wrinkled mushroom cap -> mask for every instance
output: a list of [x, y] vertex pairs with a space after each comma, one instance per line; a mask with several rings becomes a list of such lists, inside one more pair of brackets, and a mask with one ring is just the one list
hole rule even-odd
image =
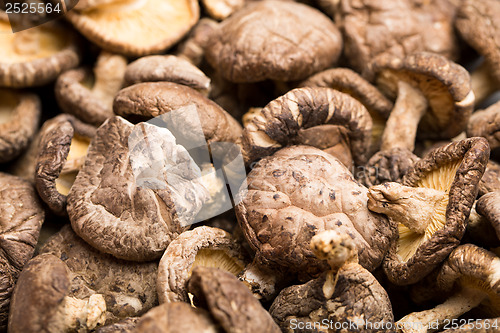
[[497, 102], [486, 109], [477, 111], [472, 114], [467, 125], [467, 137], [475, 137], [479, 136], [484, 137], [488, 140], [489, 145], [492, 150], [500, 147], [500, 102]]
[[209, 63], [221, 73], [223, 77], [232, 82], [256, 82], [268, 79], [283, 81], [301, 80], [316, 72], [332, 66], [339, 57], [342, 47], [342, 41], [340, 33], [329, 18], [317, 10], [305, 5], [293, 2], [275, 1], [262, 1], [249, 4], [222, 22], [211, 38], [206, 51], [206, 57]]
[[199, 19], [199, 6], [196, 0], [141, 0], [128, 1], [122, 0], [103, 4], [87, 11], [70, 11], [66, 16], [71, 23], [88, 39], [102, 48], [108, 51], [136, 57], [151, 54], [163, 52], [181, 39]]
[[477, 200], [476, 209], [478, 213], [482, 216], [487, 219], [488, 223], [492, 226], [496, 233], [497, 239], [500, 239], [500, 190], [488, 193], [482, 196]]
[[487, 193], [495, 191], [500, 190], [500, 165], [492, 160], [489, 160], [487, 164], [486, 169], [479, 183], [479, 191], [477, 195], [482, 196]]

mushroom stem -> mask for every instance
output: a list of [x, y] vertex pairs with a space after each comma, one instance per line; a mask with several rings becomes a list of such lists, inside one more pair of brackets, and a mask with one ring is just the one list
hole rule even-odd
[[54, 316], [54, 318], [64, 318], [64, 323], [58, 323], [53, 325], [61, 324], [65, 327], [60, 327], [61, 330], [66, 331], [70, 329], [74, 329], [79, 332], [81, 328], [85, 328], [85, 331], [94, 329], [99, 325], [104, 323], [106, 319], [106, 304], [104, 298], [101, 294], [95, 294], [90, 296], [87, 300], [83, 300], [76, 298], [66, 296], [57, 311], [61, 312], [61, 316]]
[[116, 94], [122, 87], [123, 82], [127, 65], [127, 61], [123, 56], [102, 52], [97, 59], [97, 63], [94, 69], [95, 83], [92, 91], [95, 96], [104, 102], [109, 109], [112, 109], [113, 100]]
[[498, 83], [491, 74], [491, 70], [484, 61], [480, 66], [471, 73], [471, 86], [475, 96], [475, 104], [478, 105], [491, 95], [496, 91], [500, 89], [500, 85]]
[[270, 269], [260, 264], [255, 260], [251, 264], [247, 265], [243, 272], [242, 272], [238, 278], [250, 289], [256, 298], [266, 300], [270, 300], [275, 297], [277, 292], [276, 288], [276, 284], [283, 279], [281, 272], [276, 270]]
[[420, 90], [403, 81], [398, 81], [398, 96], [395, 105], [387, 121], [385, 129], [382, 136], [381, 150], [386, 151], [395, 148], [407, 148], [410, 152], [414, 150], [415, 141], [418, 125], [420, 120], [427, 110], [428, 104], [427, 100]]
[[445, 319], [449, 320], [457, 318], [463, 314], [476, 307], [486, 298], [486, 294], [470, 288], [463, 288], [461, 291], [455, 294], [443, 303], [432, 309], [419, 312], [412, 313], [404, 317], [398, 321], [398, 327], [401, 327], [401, 332], [408, 333], [424, 333], [437, 331]]

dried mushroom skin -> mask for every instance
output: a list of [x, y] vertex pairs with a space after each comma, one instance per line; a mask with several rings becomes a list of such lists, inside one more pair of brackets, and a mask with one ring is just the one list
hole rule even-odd
[[479, 136], [484, 137], [488, 140], [490, 147], [492, 150], [500, 147], [500, 102], [497, 102], [486, 109], [477, 111], [472, 114], [467, 125], [467, 137], [474, 137]]
[[[368, 152], [370, 148], [372, 123], [370, 115], [364, 106], [356, 100], [348, 95], [332, 89], [319, 87], [315, 88], [306, 87], [295, 89], [272, 101], [261, 110], [245, 127], [242, 138], [242, 143], [245, 159], [248, 164], [262, 157], [271, 155], [283, 147], [291, 145], [316, 143], [318, 148], [335, 148], [333, 147], [325, 147], [321, 139], [328, 138], [327, 133], [320, 130], [316, 133], [315, 128], [324, 125], [336, 125], [344, 129], [348, 137], [348, 146], [356, 164], [361, 165], [366, 161]], [[342, 140], [330, 138], [325, 141], [331, 144], [336, 144]]]
[[78, 40], [72, 30], [65, 28], [59, 24], [52, 22], [26, 30], [15, 33], [12, 33], [10, 23], [0, 20], [0, 87], [5, 87], [20, 88], [43, 85], [55, 80], [58, 75], [65, 70], [75, 67], [80, 61], [80, 48], [78, 45]]
[[[106, 121], [98, 130], [89, 147], [85, 163], [79, 172], [67, 198], [67, 209], [73, 228], [77, 234], [90, 244], [101, 251], [122, 259], [140, 261], [154, 260], [160, 257], [170, 242], [187, 228], [182, 219], [189, 219], [199, 211], [207, 195], [207, 190], [200, 182], [201, 175], [199, 170], [183, 147], [176, 145], [174, 136], [166, 129], [143, 123], [135, 126], [122, 118], [117, 116]], [[187, 182], [181, 191], [173, 191], [166, 179], [170, 176]], [[157, 168], [169, 170], [168, 174], [159, 173], [157, 178], [148, 178], [148, 171], [155, 172]], [[158, 161], [150, 158], [151, 149], [158, 149]], [[131, 154], [135, 154], [136, 160], [130, 160]]]
[[189, 304], [181, 302], [173, 302], [160, 305], [152, 309], [142, 316], [138, 322], [135, 329], [130, 332], [135, 333], [150, 332], [173, 333], [191, 332], [208, 333], [215, 333], [219, 331], [209, 314], [204, 310], [190, 306]]
[[223, 77], [232, 82], [242, 83], [263, 81], [267, 79], [282, 81], [292, 81], [304, 79], [314, 73], [330, 67], [335, 64], [340, 55], [342, 47], [342, 39], [340, 33], [331, 20], [319, 11], [308, 6], [294, 2], [276, 1], [261, 1], [250, 3], [222, 22], [212, 36], [206, 50], [206, 57], [209, 63], [221, 73]]
[[476, 209], [479, 214], [485, 218], [491, 225], [495, 231], [498, 240], [500, 237], [500, 190], [488, 193], [482, 196], [477, 200], [477, 204]]
[[105, 52], [102, 52], [99, 56], [92, 72], [85, 68], [80, 68], [67, 71], [59, 76], [56, 82], [55, 91], [58, 104], [64, 112], [71, 114], [85, 122], [98, 126], [102, 124], [105, 120], [113, 116], [112, 106], [115, 95], [122, 87], [124, 77], [127, 64], [127, 60], [122, 56]]
[[203, 226], [184, 232], [171, 242], [163, 255], [159, 265], [158, 272], [157, 289], [160, 303], [175, 302], [181, 301], [186, 302], [190, 301], [187, 289], [187, 283], [195, 267], [201, 266], [206, 267], [212, 267], [227, 271], [234, 275], [238, 275], [244, 268], [248, 262], [245, 251], [235, 239], [227, 232], [221, 229]]
[[295, 332], [294, 327], [303, 327], [309, 332], [340, 332], [339, 327], [349, 327], [349, 331], [372, 332], [385, 332], [384, 328], [369, 328], [368, 323], [384, 323], [384, 325], [392, 324], [394, 320], [391, 303], [386, 292], [373, 275], [358, 263], [356, 246], [348, 235], [329, 230], [314, 236], [311, 241], [311, 247], [319, 259], [327, 260], [330, 270], [322, 274], [317, 278], [302, 285], [291, 286], [283, 289], [275, 299], [270, 309], [270, 313], [281, 328], [283, 332]]
[[202, 92], [208, 92], [210, 87], [210, 79], [202, 71], [185, 59], [171, 55], [163, 55], [161, 56], [151, 56], [143, 57], [133, 62], [128, 65], [125, 74], [125, 86], [129, 86], [137, 83], [146, 82], [168, 81], [191, 87]]
[[35, 185], [40, 196], [53, 212], [60, 215], [66, 215], [66, 198], [75, 179], [78, 172], [83, 165], [89, 144], [91, 139], [95, 134], [96, 128], [90, 125], [81, 122], [72, 116], [66, 114], [62, 114], [54, 118], [44, 126], [40, 132], [40, 140], [36, 164], [35, 177]]
[[194, 301], [197, 307], [206, 308], [219, 325], [228, 333], [247, 332], [254, 332], [279, 333], [281, 331], [271, 316], [263, 307], [257, 298], [250, 292], [246, 286], [233, 275], [217, 268], [201, 267], [196, 267], [193, 272], [188, 284], [188, 289], [194, 296]]
[[18, 177], [3, 173], [0, 173], [0, 225], [1, 253], [0, 257], [1, 267], [0, 280], [1, 278], [0, 291], [2, 296], [0, 298], [0, 328], [4, 328], [7, 323], [11, 294], [17, 279], [21, 271], [25, 265], [32, 256], [37, 243], [41, 227], [44, 220], [44, 211], [40, 203], [33, 187], [29, 182]]
[[41, 114], [41, 103], [39, 97], [33, 94], [20, 92], [13, 90], [0, 88], [0, 163], [11, 161], [22, 153], [28, 146], [35, 135], [39, 125]]
[[66, 17], [85, 37], [105, 50], [130, 56], [136, 57], [163, 52], [179, 41], [192, 27], [199, 20], [199, 6], [196, 0], [118, 0], [97, 6], [87, 11], [80, 11], [74, 10], [67, 13]]
[[255, 260], [269, 267], [277, 266], [286, 267], [304, 277], [317, 275], [327, 268], [326, 264], [313, 256], [309, 246], [310, 239], [316, 234], [325, 230], [338, 230], [351, 236], [359, 250], [360, 264], [370, 271], [379, 266], [389, 246], [396, 236], [396, 228], [390, 225], [384, 216], [371, 213], [367, 207], [367, 189], [355, 181], [348, 169], [336, 158], [315, 148], [306, 146], [292, 146], [280, 150], [273, 155], [262, 159], [247, 176], [248, 190], [242, 200], [236, 207], [237, 217], [244, 234], [251, 247], [257, 252]]
[[439, 264], [459, 243], [465, 231], [466, 223], [477, 194], [479, 181], [482, 176], [489, 157], [489, 147], [485, 138], [471, 138], [448, 144], [433, 151], [417, 162], [404, 177], [401, 184], [392, 182], [370, 187], [368, 206], [370, 210], [387, 215], [392, 222], [397, 224], [399, 237], [392, 245], [384, 260], [383, 269], [393, 283], [400, 285], [412, 284], [420, 280]]
[[478, 196], [482, 196], [487, 193], [495, 191], [500, 190], [500, 165], [492, 160], [489, 160], [484, 173], [478, 185], [479, 189]]

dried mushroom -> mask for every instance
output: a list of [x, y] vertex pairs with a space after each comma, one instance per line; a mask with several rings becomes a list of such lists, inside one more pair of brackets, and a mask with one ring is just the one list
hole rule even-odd
[[0, 163], [11, 161], [22, 153], [28, 146], [35, 135], [39, 125], [41, 114], [41, 106], [40, 99], [35, 94], [24, 93], [8, 89], [0, 89]]
[[258, 332], [275, 333], [282, 332], [270, 315], [242, 282], [233, 275], [220, 269], [207, 267], [196, 267], [193, 272], [188, 284], [188, 289], [194, 296], [194, 302], [196, 306], [207, 309], [218, 324], [228, 333]]
[[58, 77], [55, 88], [57, 102], [63, 111], [73, 115], [85, 122], [98, 126], [113, 115], [112, 105], [116, 93], [121, 89], [127, 64], [127, 60], [123, 57], [119, 55], [104, 52], [99, 55], [92, 74], [89, 69], [81, 68], [68, 71]]
[[0, 87], [7, 87], [20, 88], [43, 85], [55, 80], [58, 75], [65, 70], [75, 67], [80, 61], [80, 49], [78, 45], [78, 39], [72, 31], [56, 23], [52, 22], [26, 30], [14, 33], [12, 32], [11, 27], [8, 21], [0, 20]]
[[336, 62], [340, 55], [342, 47], [342, 39], [340, 33], [331, 20], [320, 12], [308, 6], [294, 2], [276, 1], [261, 1], [250, 3], [222, 22], [211, 37], [206, 50], [206, 57], [209, 63], [221, 73], [223, 77], [232, 82], [256, 82], [268, 79], [283, 81], [302, 80], [314, 73], [330, 67]]
[[479, 181], [482, 176], [489, 157], [489, 149], [487, 141], [483, 138], [471, 138], [449, 144], [433, 151], [417, 162], [414, 166], [404, 177], [401, 183], [390, 182], [370, 187], [368, 197], [368, 208], [373, 211], [387, 215], [392, 223], [397, 224], [399, 237], [392, 245], [384, 260], [383, 268], [391, 282], [400, 285], [412, 284], [420, 280], [437, 266], [459, 243], [465, 231], [467, 219], [477, 194]]
[[486, 219], [493, 228], [495, 232], [497, 239], [500, 239], [500, 190], [485, 194], [478, 199], [476, 209], [478, 213]]
[[304, 144], [315, 146], [339, 158], [348, 167], [352, 167], [352, 158], [357, 165], [362, 165], [366, 160], [370, 148], [372, 123], [369, 113], [363, 105], [348, 95], [333, 89], [320, 87], [314, 88], [307, 87], [295, 89], [272, 101], [252, 118], [245, 127], [242, 138], [242, 144], [246, 162], [248, 164], [262, 157], [270, 155], [285, 146]]
[[358, 253], [355, 244], [350, 236], [333, 230], [329, 230], [316, 235], [311, 240], [311, 249], [319, 259], [327, 261], [330, 268], [316, 279], [310, 281], [305, 284], [288, 287], [281, 291], [274, 301], [270, 309], [270, 313], [281, 328], [283, 332], [296, 332], [293, 327], [304, 328], [300, 331], [315, 332], [335, 332], [346, 331], [373, 332], [379, 332], [386, 331], [367, 327], [369, 322], [387, 325], [392, 324], [394, 320], [390, 301], [386, 292], [373, 275], [358, 263]]
[[175, 54], [179, 57], [186, 59], [196, 66], [200, 66], [204, 59], [205, 49], [208, 45], [211, 36], [218, 25], [217, 21], [207, 18], [201, 18], [198, 22], [191, 30], [186, 39], [178, 44]]
[[483, 110], [479, 110], [473, 113], [468, 122], [467, 127], [467, 136], [472, 137], [479, 136], [484, 137], [488, 140], [490, 147], [492, 150], [500, 147], [500, 101]]
[[90, 125], [86, 124], [67, 114], [62, 114], [52, 119], [40, 132], [40, 140], [35, 172], [35, 185], [40, 196], [53, 212], [60, 215], [66, 215], [66, 204], [67, 196], [74, 182], [79, 171], [84, 163], [88, 147], [92, 138], [95, 134], [96, 128]]
[[292, 146], [280, 150], [273, 155], [262, 159], [247, 176], [248, 191], [236, 208], [237, 217], [244, 234], [251, 247], [257, 252], [254, 260], [256, 264], [269, 267], [285, 267], [299, 274], [299, 278], [306, 279], [319, 274], [328, 268], [326, 263], [314, 257], [309, 247], [309, 242], [314, 235], [326, 230], [336, 230], [347, 233], [353, 240], [359, 251], [360, 264], [370, 271], [379, 266], [389, 246], [395, 237], [396, 229], [389, 224], [384, 216], [371, 213], [367, 207], [367, 189], [355, 181], [348, 169], [336, 158], [316, 148], [305, 146]]
[[130, 1], [118, 0], [94, 7], [87, 10], [74, 10], [67, 13], [66, 17], [85, 37], [105, 50], [130, 56], [140, 56], [162, 52], [171, 47], [183, 37], [199, 19], [199, 6], [197, 0], [134, 0]]
[[94, 333], [131, 333], [135, 328], [140, 318], [141, 317], [129, 317], [129, 318], [119, 321], [119, 322], [100, 327], [94, 331], [96, 332]]
[[195, 267], [201, 266], [206, 267], [215, 267], [229, 272], [234, 275], [238, 275], [244, 268], [248, 262], [244, 250], [241, 246], [230, 234], [223, 230], [216, 228], [202, 226], [189, 231], [184, 232], [171, 242], [164, 253], [159, 265], [157, 287], [160, 303], [184, 301], [182, 302], [189, 302], [190, 300], [187, 289], [187, 283]]
[[14, 332], [72, 332], [77, 331], [86, 332], [103, 325], [117, 322], [127, 317], [140, 316], [157, 304], [155, 284], [156, 284], [157, 263], [153, 262], [145, 263], [126, 262], [99, 252], [90, 246], [77, 236], [67, 224], [61, 231], [48, 240], [41, 250], [41, 254], [30, 261], [21, 276], [14, 293], [11, 307], [9, 327]]
[[245, 5], [245, 0], [202, 0], [203, 5], [208, 14], [214, 19], [223, 20]]
[[489, 160], [485, 170], [484, 174], [479, 183], [479, 190], [478, 194], [481, 196], [487, 193], [495, 191], [500, 190], [500, 165], [492, 160]]

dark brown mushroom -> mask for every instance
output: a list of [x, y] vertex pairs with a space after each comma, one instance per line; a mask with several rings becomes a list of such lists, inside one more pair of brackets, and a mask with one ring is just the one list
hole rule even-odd
[[283, 81], [302, 80], [314, 73], [330, 67], [336, 62], [340, 55], [342, 47], [342, 39], [338, 30], [330, 19], [320, 12], [308, 6], [294, 2], [276, 1], [261, 1], [250, 3], [223, 21], [212, 35], [206, 51], [206, 57], [209, 63], [221, 73], [223, 77], [232, 82], [256, 82], [268, 79]]
[[476, 208], [478, 213], [485, 218], [488, 222], [493, 228], [498, 239], [500, 239], [500, 190], [488, 193], [482, 196], [478, 199]]
[[477, 111], [472, 114], [467, 125], [467, 136], [472, 137], [479, 136], [484, 137], [488, 140], [490, 147], [492, 150], [500, 147], [500, 102], [497, 102], [486, 109]]
[[188, 36], [183, 41], [178, 44], [175, 54], [179, 57], [186, 59], [196, 66], [200, 66], [204, 59], [205, 49], [209, 44], [210, 37], [217, 27], [218, 23], [215, 21], [205, 17], [200, 19], [196, 25], [191, 30]]
[[484, 173], [479, 183], [479, 191], [477, 195], [482, 196], [487, 193], [495, 191], [500, 190], [500, 165], [492, 160], [489, 160]]

